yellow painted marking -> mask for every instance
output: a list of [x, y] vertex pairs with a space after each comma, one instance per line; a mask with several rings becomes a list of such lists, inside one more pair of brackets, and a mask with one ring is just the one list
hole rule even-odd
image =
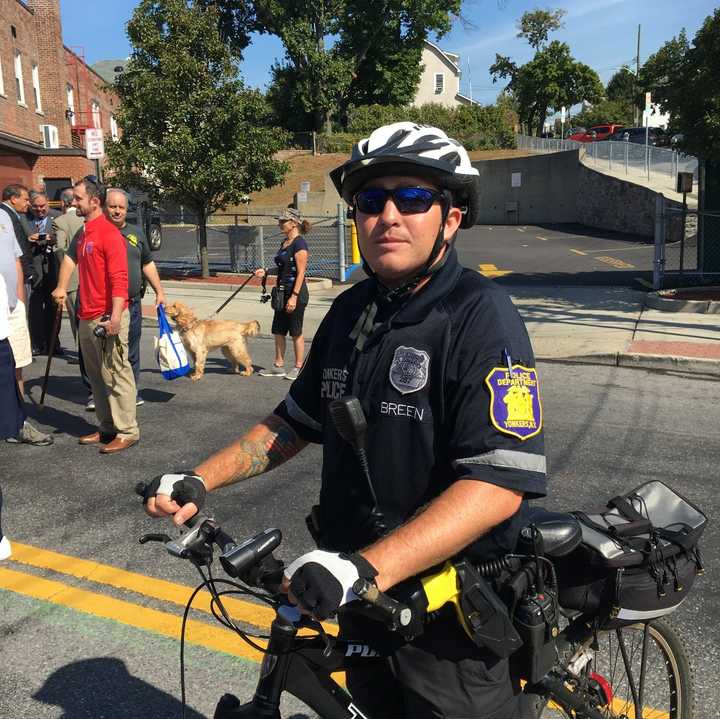
[[521, 228], [517, 228], [516, 227], [517, 231], [521, 232], [525, 232], [525, 229]]
[[574, 249], [571, 248], [570, 251], [576, 254], [585, 256], [588, 253]]
[[654, 289], [652, 283], [648, 281], [643, 278], [636, 277], [635, 280], [637, 282], [641, 285], [650, 289]]
[[[145, 630], [174, 639], [180, 639], [181, 617], [145, 607], [129, 602], [16, 571], [2, 568], [0, 572], [0, 588], [82, 612]], [[191, 643], [258, 662], [263, 658], [260, 653], [247, 645], [231, 631], [221, 627], [215, 627], [190, 618], [187, 623], [186, 640]], [[258, 645], [265, 646], [263, 641], [257, 640]]]
[[547, 241], [549, 239], [546, 237], [540, 236], [536, 236], [536, 238], [543, 241]]
[[635, 265], [628, 263], [616, 258], [608, 256], [596, 256], [595, 259], [610, 265], [618, 269], [626, 269], [635, 268]]
[[615, 253], [620, 252], [637, 251], [646, 250], [650, 245], [642, 245], [635, 247], [624, 247], [608, 248], [592, 250], [585, 251], [589, 254], [605, 252], [609, 250]]
[[[42, 569], [47, 569], [63, 574], [129, 591], [158, 600], [164, 601], [184, 607], [194, 588], [141, 574], [120, 569], [92, 561], [66, 555], [20, 543], [14, 541], [12, 560]], [[238, 621], [260, 627], [269, 627], [276, 613], [268, 606], [227, 596], [222, 599], [231, 616]], [[209, 591], [204, 590], [197, 594], [192, 607], [211, 615]], [[330, 633], [335, 634], [338, 630], [336, 624], [324, 623], [324, 628]]]
[[512, 271], [500, 270], [493, 264], [479, 264], [478, 269], [479, 273], [489, 278], [498, 277], [504, 276], [512, 273]]

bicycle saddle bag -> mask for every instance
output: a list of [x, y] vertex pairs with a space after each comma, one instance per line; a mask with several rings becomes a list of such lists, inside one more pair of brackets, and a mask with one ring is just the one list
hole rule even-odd
[[640, 621], [647, 621], [675, 611], [686, 598], [697, 575], [703, 572], [698, 543], [707, 522], [706, 516], [692, 503], [660, 481], [651, 481], [626, 494], [609, 499], [606, 510], [596, 513], [573, 512], [581, 524], [583, 540], [580, 546], [569, 556], [556, 561], [560, 587], [559, 598], [561, 606], [597, 615], [604, 629]]

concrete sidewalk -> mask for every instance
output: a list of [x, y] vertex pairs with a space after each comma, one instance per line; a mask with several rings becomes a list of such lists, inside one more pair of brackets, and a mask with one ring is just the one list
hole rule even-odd
[[[644, 307], [645, 292], [619, 287], [544, 287], [514, 286], [508, 288], [527, 326], [538, 360], [579, 362], [720, 376], [720, 315], [662, 311]], [[207, 318], [226, 300], [237, 286], [237, 281], [224, 283], [216, 279], [211, 283], [196, 281], [163, 281], [168, 302], [179, 300], [191, 307], [200, 318]], [[254, 318], [260, 322], [262, 334], [269, 335], [273, 312], [268, 303], [260, 304], [260, 288], [248, 285], [222, 311], [218, 318], [246, 321]], [[326, 282], [311, 286], [309, 303], [305, 313], [305, 336], [311, 339], [335, 297], [347, 287]], [[143, 306], [144, 324], [155, 326], [154, 298], [150, 290]]]

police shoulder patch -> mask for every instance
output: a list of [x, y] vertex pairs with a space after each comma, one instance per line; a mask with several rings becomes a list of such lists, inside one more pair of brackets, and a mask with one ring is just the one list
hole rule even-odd
[[426, 351], [404, 346], [399, 346], [395, 350], [389, 373], [389, 378], [392, 386], [402, 394], [412, 393], [421, 389], [426, 385], [428, 379], [430, 358]]
[[542, 428], [542, 409], [539, 392], [539, 383], [536, 369], [513, 363], [512, 368], [507, 367], [493, 367], [486, 377], [485, 382], [490, 392], [490, 423], [501, 432], [525, 440], [538, 434]]
[[138, 242], [138, 239], [136, 235], [132, 233], [128, 233], [127, 238], [128, 242], [134, 246], [137, 246]]

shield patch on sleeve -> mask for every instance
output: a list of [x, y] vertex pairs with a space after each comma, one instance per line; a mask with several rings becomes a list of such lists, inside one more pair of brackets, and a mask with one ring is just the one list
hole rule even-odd
[[493, 426], [501, 432], [525, 440], [539, 433], [542, 428], [542, 409], [539, 393], [539, 383], [536, 369], [514, 364], [511, 372], [508, 367], [494, 367], [486, 377], [485, 382], [490, 392], [490, 420]]

